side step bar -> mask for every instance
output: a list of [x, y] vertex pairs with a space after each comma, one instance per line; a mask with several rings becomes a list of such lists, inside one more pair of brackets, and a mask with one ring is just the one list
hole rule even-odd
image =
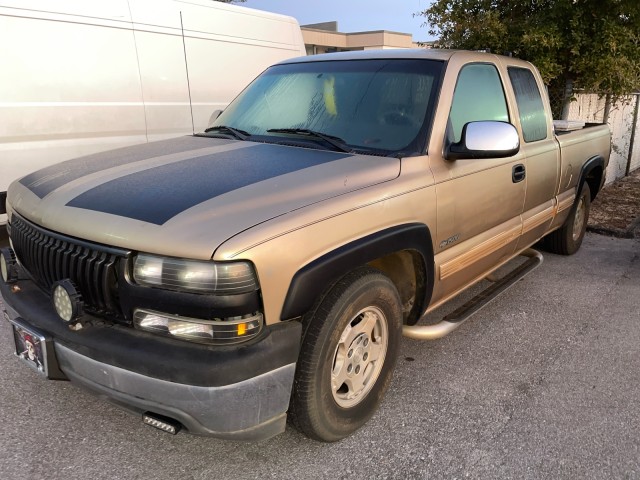
[[432, 340], [441, 338], [449, 334], [485, 306], [543, 263], [543, 257], [541, 253], [532, 249], [528, 249], [519, 254], [529, 259], [498, 280], [492, 273], [486, 279], [494, 283], [453, 312], [449, 314], [436, 324], [423, 326], [417, 325], [403, 327], [403, 336], [418, 340]]

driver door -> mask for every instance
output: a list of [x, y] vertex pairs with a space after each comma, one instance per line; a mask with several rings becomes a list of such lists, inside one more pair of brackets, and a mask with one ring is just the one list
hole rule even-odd
[[[521, 216], [525, 200], [526, 182], [516, 172], [523, 171], [525, 162], [522, 153], [506, 158], [446, 160], [443, 153], [449, 144], [460, 140], [463, 127], [468, 122], [493, 120], [513, 123], [513, 115], [506, 99], [502, 73], [496, 65], [489, 63], [467, 63], [455, 69], [456, 58], [454, 54], [447, 70], [458, 72], [457, 78], [445, 78], [441, 98], [451, 98], [450, 106], [439, 110], [439, 115], [445, 111], [447, 128], [444, 140], [433, 139], [428, 152], [436, 183], [437, 209], [437, 229], [435, 246], [436, 270], [436, 284], [433, 301], [441, 303], [451, 297], [468, 284], [486, 275], [487, 271], [509, 257], [514, 253], [522, 227]], [[454, 84], [453, 92], [447, 93]]]

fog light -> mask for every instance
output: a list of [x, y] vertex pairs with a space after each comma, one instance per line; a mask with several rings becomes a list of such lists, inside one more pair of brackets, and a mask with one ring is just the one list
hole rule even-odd
[[58, 315], [63, 321], [68, 323], [82, 316], [83, 312], [83, 303], [82, 298], [76, 287], [72, 281], [68, 279], [65, 279], [54, 283], [52, 291], [52, 299], [54, 307]]
[[146, 412], [143, 416], [143, 423], [150, 426], [157, 428], [169, 434], [176, 435], [180, 430], [182, 426], [178, 423], [165, 417], [158, 415], [152, 415]]
[[199, 339], [209, 340], [213, 338], [214, 334], [212, 325], [178, 321], [174, 320], [170, 320], [167, 324], [168, 330], [169, 333], [174, 336], [196, 341]]
[[252, 314], [224, 319], [207, 320], [184, 317], [157, 312], [138, 309], [134, 311], [134, 324], [137, 328], [162, 335], [198, 343], [215, 344], [231, 344], [248, 340], [255, 337], [260, 333], [263, 322], [263, 315], [258, 312]]
[[18, 271], [16, 257], [14, 251], [10, 248], [2, 248], [0, 251], [0, 272], [2, 278], [5, 283], [15, 283], [18, 278]]

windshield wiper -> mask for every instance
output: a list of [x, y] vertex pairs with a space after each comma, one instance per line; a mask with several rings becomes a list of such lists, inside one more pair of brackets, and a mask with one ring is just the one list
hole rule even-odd
[[252, 135], [247, 132], [242, 130], [227, 126], [223, 125], [214, 126], [206, 129], [205, 133], [220, 131], [220, 133], [228, 134], [239, 140], [243, 141]]
[[274, 133], [296, 134], [318, 138], [332, 145], [338, 151], [349, 153], [353, 153], [353, 151], [350, 147], [346, 145], [345, 141], [339, 137], [308, 129], [300, 128], [274, 128], [266, 130], [267, 132]]

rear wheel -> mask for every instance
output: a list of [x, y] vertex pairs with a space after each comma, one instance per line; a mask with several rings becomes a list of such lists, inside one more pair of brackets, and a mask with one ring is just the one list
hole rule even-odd
[[304, 433], [312, 438], [323, 441], [336, 441], [352, 433], [366, 422], [375, 412], [389, 385], [395, 364], [401, 336], [402, 320], [401, 304], [397, 290], [389, 278], [377, 270], [368, 267], [359, 269], [347, 275], [335, 285], [313, 313], [304, 319], [306, 329], [296, 373], [290, 413], [296, 426]]
[[561, 228], [549, 234], [545, 239], [545, 245], [547, 249], [553, 253], [565, 255], [572, 255], [579, 249], [583, 240], [585, 234], [589, 216], [591, 196], [589, 186], [585, 181], [580, 195], [574, 205], [567, 219]]

